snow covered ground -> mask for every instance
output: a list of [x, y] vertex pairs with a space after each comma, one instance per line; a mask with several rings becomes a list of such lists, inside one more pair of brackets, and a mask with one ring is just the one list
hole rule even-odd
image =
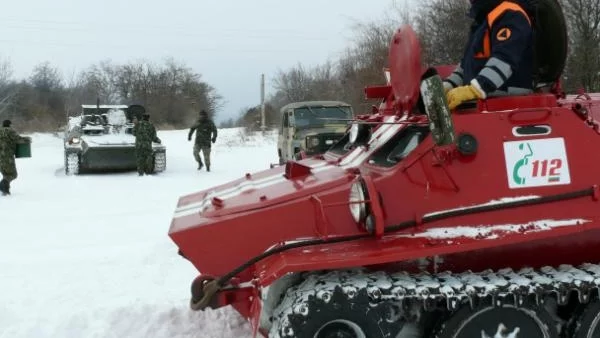
[[189, 285], [197, 273], [191, 264], [179, 256], [167, 233], [178, 197], [240, 177], [246, 173], [266, 169], [276, 161], [276, 135], [256, 136], [245, 139], [240, 129], [220, 130], [219, 138], [212, 151], [212, 172], [198, 171], [192, 155], [192, 143], [187, 141], [187, 131], [162, 131], [159, 136], [167, 147], [167, 171], [156, 176], [138, 177], [136, 172], [72, 176], [64, 176], [62, 138], [47, 134], [33, 134], [32, 158], [16, 160], [20, 176], [12, 185], [12, 195], [0, 198], [0, 338], [27, 337], [195, 337], [219, 338], [230, 337], [243, 338], [251, 336], [249, 326], [231, 309], [193, 313], [188, 309]]

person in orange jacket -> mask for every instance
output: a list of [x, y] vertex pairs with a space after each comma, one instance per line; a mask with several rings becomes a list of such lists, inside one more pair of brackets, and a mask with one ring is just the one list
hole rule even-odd
[[444, 80], [444, 88], [450, 109], [453, 109], [464, 102], [476, 99], [484, 99], [491, 96], [512, 95], [523, 95], [533, 92], [533, 73], [534, 67], [533, 44], [533, 28], [530, 14], [533, 9], [532, 0], [470, 0], [471, 4], [469, 16], [474, 20], [463, 57], [458, 66], [450, 76]]

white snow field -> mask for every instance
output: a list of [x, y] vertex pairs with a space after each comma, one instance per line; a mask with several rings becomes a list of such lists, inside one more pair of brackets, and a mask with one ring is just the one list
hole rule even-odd
[[188, 307], [190, 283], [197, 274], [194, 266], [177, 254], [177, 249], [168, 236], [168, 229], [179, 196], [242, 177], [247, 172], [253, 172], [269, 168], [269, 164], [277, 161], [276, 134], [254, 136], [244, 140], [240, 129], [222, 129], [212, 152], [212, 172], [198, 171], [192, 155], [192, 142], [187, 142], [187, 130], [158, 132], [167, 149], [167, 170], [155, 176], [138, 177], [136, 172], [69, 176], [64, 175], [62, 135], [33, 134], [32, 158], [16, 159], [20, 177], [11, 185], [12, 195], [0, 198], [0, 338], [31, 337], [176, 337], [239, 338], [252, 337], [249, 325], [231, 308], [202, 312], [192, 312]]

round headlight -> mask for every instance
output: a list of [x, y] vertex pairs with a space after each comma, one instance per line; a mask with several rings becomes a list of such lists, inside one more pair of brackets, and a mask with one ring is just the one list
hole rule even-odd
[[310, 140], [312, 146], [314, 147], [318, 146], [320, 142], [318, 138], [314, 137], [316, 138], [312, 138], [311, 141]]
[[349, 139], [350, 143], [354, 143], [357, 141], [359, 133], [359, 125], [356, 123], [354, 123], [350, 128], [349, 135]]
[[366, 206], [366, 195], [363, 186], [360, 181], [353, 183], [350, 190], [349, 205], [350, 211], [352, 216], [357, 223], [361, 223], [365, 218], [367, 213]]
[[76, 137], [74, 137], [72, 138], [70, 143], [75, 144], [76, 144], [80, 143], [80, 139]]
[[371, 135], [369, 126], [363, 123], [353, 123], [350, 128], [349, 133], [349, 142], [354, 145], [360, 145], [358, 146], [366, 145], [369, 141]]

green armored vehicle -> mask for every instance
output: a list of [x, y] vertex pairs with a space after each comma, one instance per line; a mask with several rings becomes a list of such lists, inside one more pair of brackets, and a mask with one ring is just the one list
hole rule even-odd
[[[68, 129], [65, 134], [64, 141], [64, 149], [65, 171], [66, 175], [77, 175], [86, 171], [127, 171], [136, 169], [135, 138], [132, 133], [134, 119], [140, 120], [145, 111], [144, 107], [140, 105], [82, 105], [82, 110], [79, 116], [70, 117], [68, 121]], [[154, 158], [154, 172], [163, 172], [166, 168], [166, 148], [163, 144], [152, 143]]]
[[297, 160], [307, 156], [311, 156], [324, 153], [345, 135], [349, 120], [353, 118], [353, 111], [350, 104], [339, 101], [302, 101], [288, 104], [281, 108], [282, 120], [278, 138], [278, 153], [280, 166], [289, 160]]

